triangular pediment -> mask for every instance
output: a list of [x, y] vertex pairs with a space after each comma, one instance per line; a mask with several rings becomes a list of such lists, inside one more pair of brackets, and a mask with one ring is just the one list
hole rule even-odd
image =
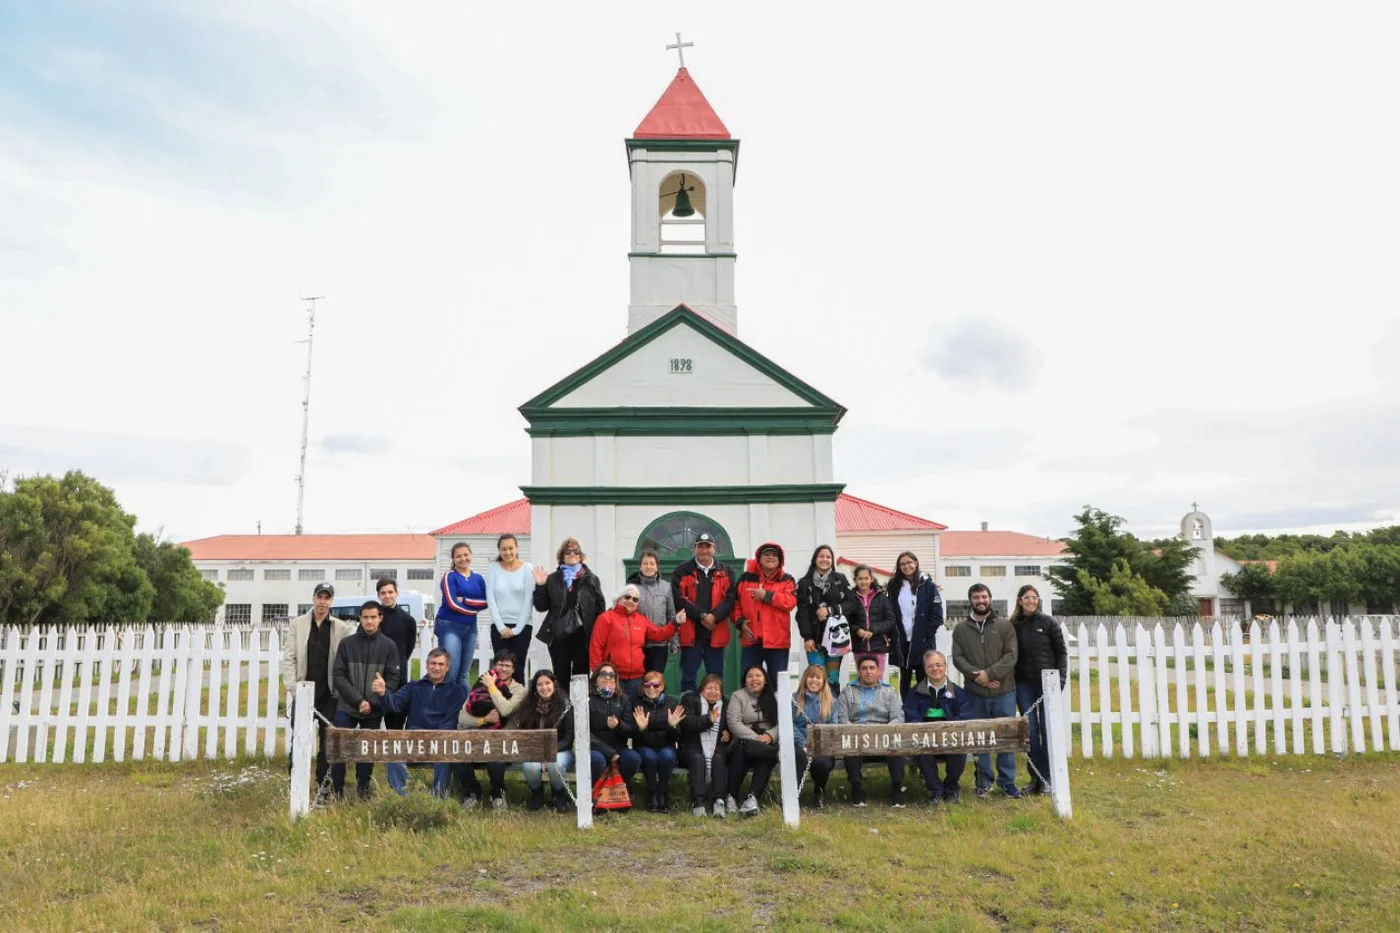
[[535, 428], [564, 419], [584, 421], [592, 414], [601, 422], [628, 424], [629, 418], [652, 423], [664, 412], [679, 422], [697, 424], [727, 417], [743, 421], [742, 413], [750, 413], [763, 422], [774, 424], [791, 419], [791, 429], [833, 430], [845, 411], [844, 407], [684, 305], [679, 305], [522, 405], [520, 411]]

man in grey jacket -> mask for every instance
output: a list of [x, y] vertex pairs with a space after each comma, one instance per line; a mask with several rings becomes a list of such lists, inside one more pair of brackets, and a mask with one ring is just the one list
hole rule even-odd
[[[988, 587], [978, 582], [970, 587], [968, 597], [971, 604], [971, 615], [952, 629], [952, 662], [964, 677], [963, 688], [969, 693], [971, 718], [980, 719], [1006, 718], [1017, 716], [1014, 671], [1018, 654], [1018, 644], [1014, 628], [1009, 621], [996, 617]], [[1013, 752], [997, 753], [995, 781], [1008, 797], [1017, 798], [1022, 796], [1015, 783], [1016, 766]], [[993, 781], [990, 754], [977, 755], [976, 794], [981, 798], [990, 792]]]
[[[875, 656], [866, 654], [857, 659], [858, 680], [856, 684], [842, 691], [838, 697], [836, 722], [842, 724], [869, 725], [903, 724], [904, 720], [903, 708], [897, 691], [879, 678], [879, 662]], [[891, 807], [903, 808], [905, 804], [902, 788], [906, 761], [901, 756], [870, 756], [872, 760], [885, 759], [891, 779]], [[852, 804], [860, 808], [867, 805], [862, 780], [861, 768], [867, 758], [859, 756], [845, 756], [844, 764], [852, 792]]]

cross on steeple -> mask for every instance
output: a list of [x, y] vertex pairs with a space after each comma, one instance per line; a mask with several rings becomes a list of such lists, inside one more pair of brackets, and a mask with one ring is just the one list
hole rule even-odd
[[1193, 513], [1200, 510], [1197, 503], [1193, 501], [1191, 505]]
[[678, 31], [676, 34], [676, 43], [666, 45], [666, 50], [677, 50], [679, 58], [679, 64], [681, 68], [685, 68], [683, 53], [684, 48], [694, 46], [694, 42], [682, 42], [681, 35]]

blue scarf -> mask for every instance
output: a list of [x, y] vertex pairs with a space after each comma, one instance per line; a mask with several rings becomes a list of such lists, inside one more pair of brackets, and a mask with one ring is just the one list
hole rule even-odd
[[573, 565], [561, 564], [560, 569], [567, 589], [571, 588], [576, 577], [582, 566], [582, 563]]

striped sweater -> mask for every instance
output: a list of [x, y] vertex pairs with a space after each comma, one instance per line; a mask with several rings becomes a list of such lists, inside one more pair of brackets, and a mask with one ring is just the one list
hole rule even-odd
[[487, 607], [486, 590], [485, 582], [481, 575], [471, 571], [466, 577], [453, 569], [442, 575], [439, 586], [440, 600], [436, 615], [436, 621], [450, 620], [465, 623], [475, 624], [478, 613]]

